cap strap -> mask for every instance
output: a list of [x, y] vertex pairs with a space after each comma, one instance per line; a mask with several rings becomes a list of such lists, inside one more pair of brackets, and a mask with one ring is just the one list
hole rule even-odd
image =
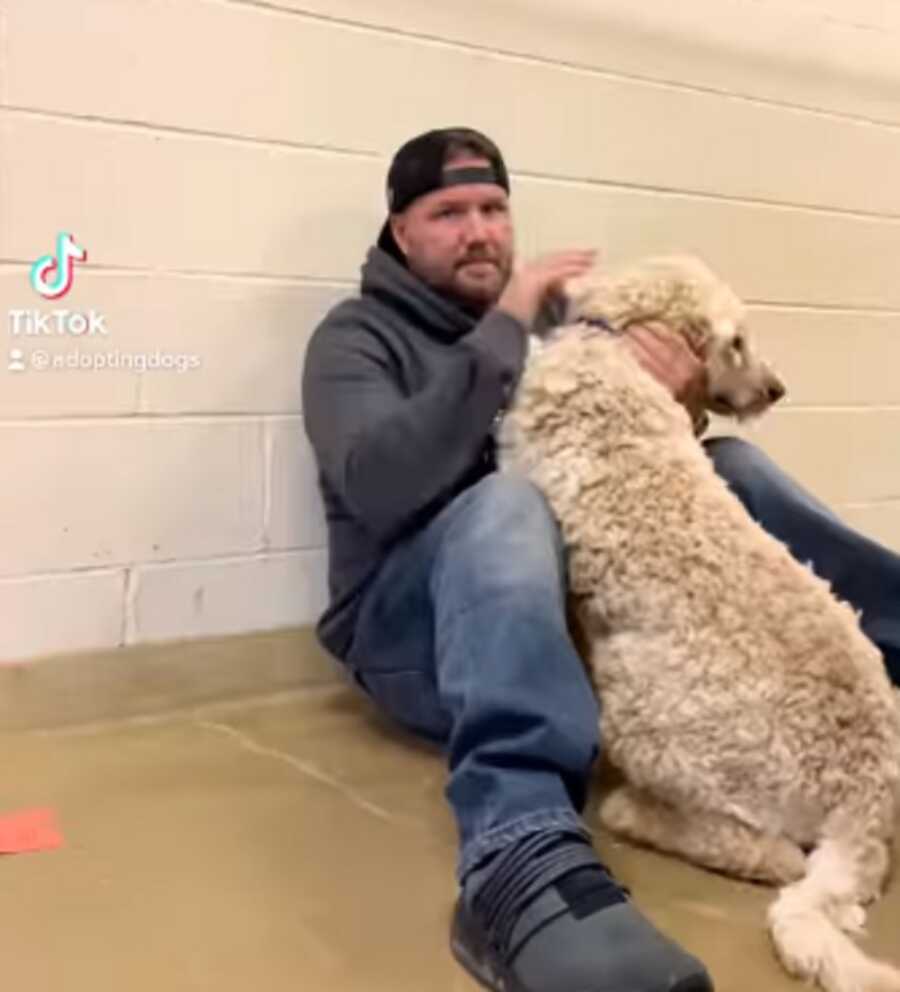
[[441, 172], [441, 180], [438, 189], [467, 184], [491, 184], [500, 186], [506, 190], [507, 186], [493, 167], [477, 166], [470, 167], [446, 168]]

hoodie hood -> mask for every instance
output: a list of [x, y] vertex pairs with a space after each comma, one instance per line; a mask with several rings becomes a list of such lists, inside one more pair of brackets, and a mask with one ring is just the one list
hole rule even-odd
[[410, 321], [425, 333], [444, 341], [454, 341], [473, 330], [480, 317], [467, 311], [431, 287], [383, 249], [372, 246], [362, 267], [361, 291], [365, 295], [370, 295], [381, 300], [393, 309], [405, 312]]

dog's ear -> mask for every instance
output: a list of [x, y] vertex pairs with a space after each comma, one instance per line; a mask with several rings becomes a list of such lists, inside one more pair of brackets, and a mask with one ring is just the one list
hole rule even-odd
[[544, 360], [535, 363], [530, 372], [530, 389], [534, 395], [552, 399], [554, 405], [562, 399], [575, 393], [579, 387], [578, 370], [571, 367], [571, 355], [566, 347], [562, 346], [562, 357], [556, 347], [546, 348], [543, 343], [538, 343], [536, 349], [531, 351], [535, 344], [529, 343], [529, 360], [544, 352]]
[[558, 398], [566, 397], [576, 392], [578, 388], [578, 380], [576, 375], [571, 371], [561, 368], [553, 368], [545, 371], [539, 381], [539, 385], [546, 394]]
[[710, 331], [718, 337], [724, 340], [729, 340], [734, 337], [736, 330], [736, 324], [733, 318], [721, 318], [713, 322], [709, 322]]
[[582, 305], [590, 297], [596, 276], [589, 273], [585, 275], [574, 277], [566, 281], [563, 287], [563, 294], [565, 309], [562, 323], [575, 323], [582, 314]]

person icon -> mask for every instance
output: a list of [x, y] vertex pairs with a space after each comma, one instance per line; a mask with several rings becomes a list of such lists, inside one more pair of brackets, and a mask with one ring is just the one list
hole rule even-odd
[[8, 371], [21, 372], [26, 371], [26, 366], [24, 360], [24, 352], [20, 349], [10, 349], [9, 358]]

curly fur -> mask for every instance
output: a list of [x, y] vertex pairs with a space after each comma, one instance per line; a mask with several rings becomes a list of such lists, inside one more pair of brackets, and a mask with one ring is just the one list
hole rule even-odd
[[[556, 514], [569, 549], [570, 592], [588, 666], [603, 705], [602, 731], [607, 753], [627, 781], [601, 803], [600, 820], [615, 833], [733, 875], [785, 886], [769, 911], [770, 934], [786, 970], [831, 992], [899, 992], [900, 971], [868, 959], [845, 933], [861, 929], [865, 904], [879, 896], [886, 877], [900, 793], [900, 713], [879, 653], [860, 631], [855, 613], [754, 522], [717, 474], [693, 435], [688, 416], [662, 386], [640, 368], [619, 338], [576, 322], [554, 333], [551, 343], [531, 356], [500, 436], [503, 470], [524, 472], [545, 492]], [[662, 259], [572, 285], [573, 315], [606, 316], [615, 326], [660, 317], [706, 359], [712, 389], [721, 378], [722, 342], [743, 331], [743, 310], [737, 297], [696, 259]], [[728, 367], [735, 397], [741, 376], [756, 382], [731, 412], [762, 409], [757, 393], [770, 389], [772, 372], [746, 350], [742, 359]]]

